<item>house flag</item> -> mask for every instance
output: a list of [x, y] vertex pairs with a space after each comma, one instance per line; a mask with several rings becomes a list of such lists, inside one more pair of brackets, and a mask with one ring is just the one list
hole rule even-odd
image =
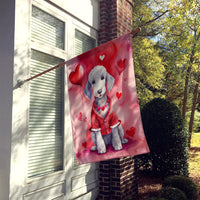
[[127, 34], [97, 47], [70, 60], [67, 63], [68, 89], [73, 138], [75, 154], [79, 164], [95, 162], [119, 157], [132, 156], [149, 152], [149, 150], [144, 133], [141, 118], [139, 104], [137, 96], [133, 63], [132, 52], [132, 46], [129, 34]]

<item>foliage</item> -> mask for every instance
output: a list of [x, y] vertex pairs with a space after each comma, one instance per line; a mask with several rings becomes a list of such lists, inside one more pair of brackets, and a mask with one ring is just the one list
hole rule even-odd
[[163, 187], [160, 191], [160, 196], [166, 198], [168, 200], [187, 200], [186, 195], [185, 196], [184, 192], [177, 188], [169, 187]]
[[174, 102], [178, 107], [182, 106], [182, 102], [184, 91], [184, 83], [185, 78], [184, 73], [185, 75], [186, 66], [183, 64], [184, 56], [180, 54], [179, 50], [174, 43], [172, 39], [168, 41], [165, 36], [165, 39], [158, 41], [157, 45], [159, 46], [162, 51], [161, 55], [163, 60], [164, 60], [165, 66], [165, 78], [163, 87], [164, 87], [166, 91], [165, 95], [167, 100]]
[[[140, 36], [133, 39], [133, 55], [135, 70], [136, 82], [139, 101], [142, 107], [146, 102], [155, 97], [164, 97], [162, 93], [162, 88], [164, 77], [164, 70], [165, 72], [164, 64], [160, 55], [160, 50], [156, 47], [156, 43], [148, 37], [151, 36], [155, 36], [159, 31], [159, 26], [157, 21], [151, 22], [151, 25], [147, 25], [143, 27]], [[136, 1], [133, 10], [133, 21], [134, 27], [141, 27], [150, 20], [154, 18], [153, 12], [148, 5], [148, 0], [139, 0], [141, 1]]]
[[189, 140], [189, 146], [190, 144], [190, 140], [193, 126], [194, 114], [196, 106], [196, 101], [198, 90], [199, 85], [196, 84], [196, 77], [199, 76], [200, 64], [200, 55], [199, 51], [200, 45], [200, 18], [199, 5], [198, 1], [194, 0], [172, 0], [168, 8], [170, 11], [168, 17], [165, 18], [166, 29], [163, 33], [163, 41], [166, 46], [164, 51], [168, 51], [168, 53], [176, 57], [175, 61], [173, 65], [178, 67], [180, 66], [186, 69], [183, 71], [184, 79], [184, 85], [183, 100], [179, 102], [182, 104], [182, 115], [185, 120], [185, 113], [186, 115], [187, 108], [192, 109], [192, 113], [190, 117], [189, 131], [190, 135]]
[[136, 83], [137, 87], [138, 97], [140, 101], [141, 106], [145, 104], [146, 102], [155, 97], [159, 97], [163, 96], [160, 91], [162, 87], [163, 84], [164, 74], [165, 69], [161, 59], [159, 56], [159, 51], [154, 47], [155, 43], [149, 39], [145, 38], [139, 39], [137, 38], [133, 40], [133, 54], [135, 70]]
[[134, 2], [133, 13], [133, 28], [140, 27], [142, 28], [142, 32], [138, 35], [145, 37], [154, 37], [161, 33], [163, 28], [162, 19], [161, 21], [162, 17], [167, 11], [164, 9], [167, 4], [166, 5], [166, 1], [162, 0], [156, 0], [158, 1], [152, 0], [138, 0]]
[[[172, 64], [174, 58], [167, 57], [168, 66], [167, 64], [165, 67], [165, 77], [166, 77], [164, 81], [164, 87], [166, 90], [166, 99], [170, 101], [175, 103], [176, 105], [180, 107], [182, 104], [183, 93], [184, 83], [184, 79], [182, 69], [181, 69], [177, 66], [174, 64]], [[171, 62], [170, 64], [168, 63]]]
[[[187, 111], [193, 110], [190, 119], [189, 133], [192, 133], [193, 121], [193, 113], [195, 109], [194, 101], [193, 101], [195, 94], [200, 95], [199, 90], [199, 85], [196, 84], [197, 77], [200, 70], [200, 8], [197, 0], [173, 0], [169, 1], [159, 0], [136, 0], [133, 11], [133, 28], [140, 26], [142, 29], [141, 33], [133, 39], [135, 51], [134, 52], [134, 57], [136, 72], [136, 80], [139, 99], [142, 106], [149, 100], [156, 97], [161, 97], [173, 102], [181, 109], [182, 107], [182, 115], [184, 119]], [[162, 69], [159, 75], [158, 64], [154, 66], [154, 58], [151, 53], [155, 53], [155, 59], [159, 58]], [[200, 103], [197, 104], [197, 109], [200, 109]], [[151, 49], [149, 57], [147, 49]], [[195, 90], [195, 85], [198, 86], [198, 90]], [[151, 66], [147, 64], [151, 62]], [[199, 103], [200, 98], [198, 98]]]
[[[165, 40], [165, 44], [168, 49], [173, 51], [172, 54], [176, 53], [175, 54], [176, 59], [178, 64], [193, 65], [193, 71], [198, 71], [199, 65], [194, 61], [199, 60], [200, 56], [199, 51], [200, 39], [199, 41], [200, 33], [200, 20], [199, 5], [196, 0], [172, 0], [169, 5], [168, 8], [170, 11], [168, 15], [164, 21], [166, 28], [163, 33], [163, 37]], [[193, 56], [191, 61], [191, 55]]]
[[146, 137], [150, 150], [150, 154], [139, 157], [139, 162], [142, 166], [144, 171], [149, 172], [154, 175], [161, 177], [165, 177], [169, 175], [188, 175], [188, 151], [187, 144], [188, 134], [183, 120], [180, 112], [176, 105], [164, 99], [159, 98], [155, 98], [146, 104], [143, 108], [141, 112], [144, 130]]
[[[200, 132], [200, 112], [198, 112], [197, 109], [194, 116], [193, 131], [196, 132]], [[186, 113], [186, 120], [188, 123], [189, 124], [190, 117], [191, 113], [191, 111], [190, 111]]]
[[165, 178], [163, 182], [163, 187], [172, 187], [177, 188], [183, 191], [185, 194], [188, 200], [196, 200], [197, 198], [197, 187], [196, 185], [190, 178], [182, 176], [171, 176], [166, 178]]

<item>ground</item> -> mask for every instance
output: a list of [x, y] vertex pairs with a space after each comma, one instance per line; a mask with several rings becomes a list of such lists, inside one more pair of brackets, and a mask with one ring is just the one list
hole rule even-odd
[[143, 200], [148, 197], [156, 196], [156, 192], [157, 193], [160, 188], [161, 190], [162, 184], [162, 180], [158, 178], [154, 178], [146, 176], [141, 173], [139, 173], [138, 178], [139, 191], [139, 195], [137, 200]]
[[194, 181], [197, 185], [199, 189], [200, 192], [200, 133], [194, 133], [192, 136], [192, 138], [190, 152], [189, 168], [190, 176]]
[[[191, 147], [189, 151], [189, 169], [190, 175], [189, 175], [192, 179], [197, 185], [199, 190], [199, 195], [200, 193], [200, 133], [194, 133], [192, 136]], [[154, 178], [147, 176], [146, 176], [139, 172], [138, 176], [139, 192], [139, 196], [137, 200], [143, 200], [148, 197], [155, 196], [158, 191], [162, 186], [162, 180], [158, 178]]]

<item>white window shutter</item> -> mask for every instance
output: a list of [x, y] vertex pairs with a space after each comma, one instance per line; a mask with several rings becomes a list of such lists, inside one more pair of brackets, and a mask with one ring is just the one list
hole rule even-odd
[[[62, 170], [63, 166], [63, 99], [63, 66], [57, 69], [47, 73], [35, 79], [30, 82], [30, 98], [29, 119], [28, 154], [28, 177], [40, 176], [46, 174], [59, 170]], [[33, 50], [32, 49], [31, 56], [31, 77], [54, 66], [62, 62], [62, 60], [52, 56]]]
[[31, 31], [31, 38], [44, 43], [44, 44], [56, 47], [62, 49], [64, 49], [64, 22], [63, 22], [34, 6], [32, 8], [32, 12]]
[[83, 33], [76, 29], [75, 32], [75, 54], [76, 56], [81, 54], [87, 51], [91, 50], [91, 49], [96, 47], [96, 40], [93, 38]]
[[[63, 169], [63, 120], [64, 110], [63, 106], [64, 86], [63, 87], [64, 79], [64, 70], [62, 66], [30, 81], [29, 125], [28, 136], [28, 169], [27, 173], [28, 178], [36, 177], [48, 174]], [[50, 49], [53, 47], [64, 49], [64, 23], [58, 19], [50, 15], [34, 6], [32, 8], [31, 39], [42, 44]], [[64, 61], [52, 55], [46, 54], [33, 49], [31, 50], [30, 73], [31, 77], [55, 66]]]

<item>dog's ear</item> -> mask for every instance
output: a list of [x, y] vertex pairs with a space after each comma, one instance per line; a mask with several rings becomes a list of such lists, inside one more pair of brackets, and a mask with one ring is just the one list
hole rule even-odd
[[107, 85], [107, 89], [109, 93], [112, 88], [114, 84], [115, 79], [114, 79], [113, 75], [112, 77], [109, 73], [107, 73], [106, 77]]
[[87, 83], [85, 87], [84, 92], [85, 96], [89, 98], [90, 100], [92, 96], [91, 85], [89, 81], [87, 81]]

